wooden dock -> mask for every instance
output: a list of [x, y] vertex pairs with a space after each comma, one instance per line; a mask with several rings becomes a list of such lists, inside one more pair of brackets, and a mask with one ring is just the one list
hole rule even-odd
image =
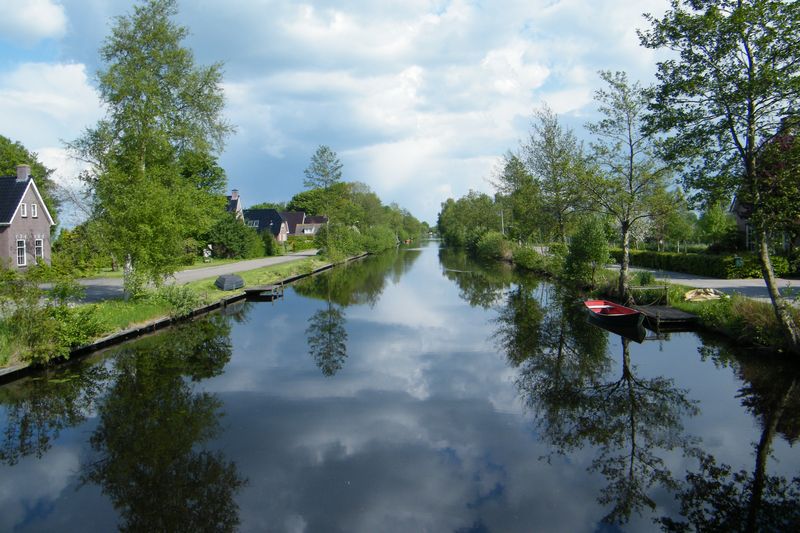
[[271, 301], [283, 297], [284, 289], [284, 284], [271, 284], [269, 285], [259, 285], [251, 287], [247, 287], [243, 290], [249, 300], [254, 300]]
[[668, 306], [652, 305], [643, 305], [639, 306], [630, 306], [641, 312], [645, 317], [645, 321], [648, 327], [657, 331], [687, 329], [697, 321], [697, 316]]

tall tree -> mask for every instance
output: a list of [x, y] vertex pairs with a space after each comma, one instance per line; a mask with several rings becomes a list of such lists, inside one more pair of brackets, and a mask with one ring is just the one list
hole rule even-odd
[[184, 254], [187, 241], [210, 226], [222, 205], [218, 193], [224, 181], [213, 155], [219, 152], [232, 128], [221, 116], [224, 103], [221, 85], [222, 73], [220, 64], [202, 67], [196, 65], [191, 50], [181, 45], [189, 30], [170, 20], [177, 13], [176, 0], [147, 0], [134, 7], [131, 14], [118, 17], [100, 52], [104, 66], [98, 73], [100, 94], [107, 110], [106, 116], [69, 146], [74, 154], [93, 166], [85, 178], [94, 195], [94, 216], [100, 221], [108, 251], [126, 261], [126, 287], [133, 289], [146, 279], [157, 281], [174, 270]]
[[542, 209], [549, 222], [555, 229], [555, 235], [561, 242], [565, 243], [572, 214], [581, 206], [582, 192], [576, 178], [582, 171], [582, 150], [573, 132], [559, 123], [558, 116], [546, 106], [535, 112], [530, 136], [528, 142], [522, 146], [528, 171], [539, 182], [543, 199]]
[[494, 185], [499, 194], [497, 200], [504, 214], [504, 225], [508, 229], [507, 234], [518, 240], [528, 241], [537, 237], [541, 240], [549, 229], [543, 223], [541, 215], [542, 205], [542, 194], [541, 185], [528, 171], [522, 159], [516, 154], [509, 153], [505, 155], [502, 169], [497, 175]]
[[[800, 3], [779, 0], [672, 0], [671, 7], [661, 19], [647, 15], [651, 28], [640, 33], [641, 44], [650, 49], [664, 48], [674, 52], [673, 58], [658, 64], [658, 83], [653, 92], [651, 128], [671, 134], [664, 151], [667, 158], [686, 165], [685, 184], [707, 196], [725, 188], [747, 196], [757, 213], [768, 198], [760, 186], [762, 151], [784, 118], [797, 114], [800, 83]], [[782, 299], [779, 293], [769, 252], [769, 226], [757, 217], [753, 221], [762, 271], [775, 311], [791, 350], [800, 354], [800, 327], [793, 319], [789, 304]]]
[[623, 252], [618, 287], [620, 297], [625, 298], [629, 296], [628, 280], [630, 237], [642, 221], [667, 211], [669, 207], [669, 202], [665, 189], [669, 168], [655, 157], [655, 138], [643, 130], [643, 123], [647, 102], [644, 92], [638, 83], [629, 83], [626, 73], [601, 71], [600, 76], [609, 88], [596, 91], [595, 98], [603, 118], [598, 122], [587, 124], [587, 128], [597, 139], [591, 144], [592, 152], [591, 159], [598, 171], [584, 175], [583, 182], [597, 209], [613, 218], [619, 225]]

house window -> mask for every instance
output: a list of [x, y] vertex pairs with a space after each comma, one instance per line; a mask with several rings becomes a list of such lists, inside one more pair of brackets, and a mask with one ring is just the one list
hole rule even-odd
[[38, 238], [36, 239], [35, 240], [35, 257], [38, 259], [42, 259], [44, 258], [43, 251], [43, 239], [39, 238]]
[[314, 232], [313, 228], [304, 228], [303, 230], [303, 234], [313, 234]]
[[27, 217], [27, 204], [25, 203], [21, 203], [20, 206], [20, 216], [23, 217]]
[[33, 218], [37, 218], [38, 216], [38, 205], [34, 203], [32, 203], [31, 206], [31, 215]]
[[249, 227], [258, 228], [259, 226], [259, 220], [246, 220], [247, 224]]
[[26, 266], [26, 241], [23, 239], [17, 239], [16, 244], [17, 242], [17, 266]]

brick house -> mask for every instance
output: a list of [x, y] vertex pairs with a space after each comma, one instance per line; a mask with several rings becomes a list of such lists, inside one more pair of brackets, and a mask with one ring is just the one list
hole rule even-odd
[[51, 256], [50, 229], [55, 224], [31, 176], [29, 165], [18, 165], [16, 176], [0, 177], [0, 260], [8, 267], [22, 269], [35, 264], [40, 259], [49, 264]]

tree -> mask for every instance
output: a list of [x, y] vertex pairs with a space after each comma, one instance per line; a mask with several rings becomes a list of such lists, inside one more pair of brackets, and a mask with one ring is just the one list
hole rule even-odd
[[728, 210], [722, 202], [715, 202], [707, 204], [700, 217], [698, 224], [703, 241], [712, 245], [725, 247], [725, 243], [738, 237], [738, 232], [735, 221], [732, 214]]
[[546, 106], [534, 113], [533, 129], [528, 142], [523, 148], [527, 170], [539, 182], [543, 199], [542, 209], [550, 224], [555, 227], [556, 235], [561, 242], [566, 243], [567, 229], [571, 216], [581, 204], [582, 194], [577, 178], [582, 171], [582, 151], [573, 132], [562, 127], [556, 114]]
[[328, 300], [326, 309], [319, 310], [313, 314], [309, 320], [309, 325], [306, 330], [309, 353], [325, 376], [330, 377], [334, 375], [342, 368], [347, 357], [347, 333], [344, 325], [346, 321], [344, 310]]
[[176, 269], [191, 239], [209, 227], [223, 207], [223, 198], [218, 194], [225, 184], [213, 155], [221, 150], [225, 138], [233, 129], [221, 116], [224, 103], [221, 81], [221, 64], [197, 67], [191, 51], [180, 44], [189, 31], [170, 20], [177, 13], [176, 0], [147, 0], [133, 7], [133, 14], [118, 17], [100, 52], [104, 66], [98, 74], [100, 94], [107, 111], [105, 117], [68, 146], [75, 156], [91, 164], [91, 171], [84, 177], [94, 196], [93, 215], [100, 223], [109, 252], [125, 261], [125, 281], [130, 294], [146, 279], [158, 282]]
[[[724, 189], [746, 196], [756, 213], [765, 209], [767, 197], [760, 186], [762, 178], [762, 151], [785, 118], [796, 115], [800, 90], [800, 61], [798, 57], [800, 28], [800, 4], [778, 0], [672, 0], [670, 9], [660, 20], [648, 14], [649, 30], [640, 32], [641, 43], [648, 48], [666, 48], [679, 57], [658, 63], [658, 83], [652, 92], [650, 128], [671, 134], [663, 152], [668, 160], [680, 163], [686, 168], [684, 182], [704, 198]], [[793, 319], [790, 306], [779, 294], [768, 246], [770, 226], [767, 219], [756, 217], [752, 221], [758, 246], [762, 272], [777, 316], [791, 350], [800, 354], [800, 327]]]
[[618, 287], [620, 298], [629, 297], [628, 281], [630, 238], [641, 221], [669, 211], [669, 201], [665, 191], [666, 178], [670, 170], [655, 157], [655, 138], [642, 128], [647, 102], [644, 92], [638, 83], [629, 83], [626, 73], [601, 71], [600, 76], [608, 85], [608, 89], [597, 91], [594, 97], [604, 118], [595, 123], [588, 124], [587, 129], [597, 138], [591, 145], [592, 151], [591, 160], [597, 167], [597, 172], [588, 173], [584, 176], [583, 183], [597, 210], [613, 218], [619, 225], [623, 250]]
[[580, 223], [576, 232], [569, 245], [569, 250], [566, 259], [566, 273], [568, 277], [580, 282], [590, 281], [593, 288], [595, 281], [595, 275], [598, 267], [602, 268], [609, 259], [609, 248], [603, 221], [596, 217], [586, 217]]
[[309, 166], [304, 171], [304, 186], [311, 189], [315, 188], [328, 189], [333, 185], [341, 180], [342, 175], [341, 170], [343, 165], [339, 160], [336, 153], [329, 147], [325, 145], [320, 145], [312, 156]]
[[509, 153], [504, 157], [503, 169], [498, 173], [494, 186], [498, 192], [497, 200], [504, 213], [504, 224], [508, 229], [508, 235], [512, 238], [525, 241], [538, 237], [542, 239], [549, 230], [543, 222], [541, 217], [542, 203], [542, 192], [540, 182], [534, 179], [527, 169], [524, 162], [515, 154]]
[[660, 213], [653, 220], [650, 235], [658, 244], [658, 249], [663, 250], [662, 245], [669, 242], [675, 243], [678, 252], [680, 249], [680, 244], [694, 238], [697, 225], [697, 215], [690, 209], [684, 194], [679, 188], [668, 193], [669, 201], [672, 206], [666, 213]]
[[26, 164], [31, 167], [31, 173], [44, 202], [53, 218], [57, 222], [58, 209], [61, 204], [57, 192], [57, 186], [51, 177], [54, 170], [46, 167], [38, 160], [38, 154], [28, 151], [21, 143], [12, 141], [7, 137], [0, 135], [0, 176], [16, 175], [16, 165]]

